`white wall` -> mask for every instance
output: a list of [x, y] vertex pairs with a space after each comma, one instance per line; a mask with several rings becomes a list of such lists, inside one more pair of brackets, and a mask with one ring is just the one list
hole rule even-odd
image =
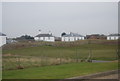
[[77, 37], [75, 37], [75, 40], [79, 40], [79, 38]]
[[6, 44], [6, 36], [0, 36], [0, 47], [5, 44]]
[[81, 40], [82, 37], [78, 37], [78, 40]]
[[61, 41], [64, 41], [66, 39], [63, 37], [61, 37]]
[[69, 41], [69, 37], [62, 37], [62, 41]]
[[34, 37], [34, 40], [37, 41], [40, 39], [38, 37]]
[[82, 37], [82, 41], [83, 40], [86, 38]]
[[65, 41], [69, 41], [69, 37], [65, 37], [64, 39]]
[[37, 41], [45, 41], [54, 42], [55, 41], [55, 37], [34, 37], [34, 40]]
[[69, 41], [75, 41], [75, 37], [71, 37], [70, 36]]
[[39, 37], [39, 40], [44, 40], [46, 38], [42, 37]]
[[110, 40], [110, 37], [107, 37], [107, 40]]
[[62, 39], [62, 41], [75, 41], [80, 40], [84, 40], [84, 37], [61, 37]]
[[46, 37], [45, 36], [44, 41], [48, 41], [53, 42], [55, 41], [55, 38], [53, 37]]
[[120, 37], [116, 36], [109, 36], [108, 35], [107, 40], [118, 40]]
[[115, 37], [115, 40], [119, 39], [119, 37]]

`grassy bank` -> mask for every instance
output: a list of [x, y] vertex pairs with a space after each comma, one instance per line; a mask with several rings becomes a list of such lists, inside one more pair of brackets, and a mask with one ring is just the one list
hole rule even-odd
[[8, 50], [3, 50], [3, 55], [7, 54], [14, 55], [29, 56], [44, 56], [56, 58], [57, 57], [67, 58], [68, 57], [72, 58], [76, 58], [76, 54], [77, 54], [77, 58], [87, 58], [89, 54], [91, 48], [92, 54], [92, 59], [105, 60], [112, 60], [116, 59], [116, 55], [117, 55], [116, 53], [117, 45], [112, 45], [96, 44], [85, 44], [83, 45], [77, 46], [61, 47], [49, 46], [45, 46], [31, 47], [23, 48]]
[[94, 73], [107, 71], [117, 69], [118, 67], [118, 66], [117, 62], [109, 62], [105, 63], [76, 63], [66, 64], [60, 65], [46, 66], [42, 67], [32, 68], [17, 70], [3, 71], [3, 79], [61, 79], [73, 77], [78, 76], [90, 74]]
[[[12, 47], [11, 45], [7, 47], [11, 47], [11, 49], [3, 49], [3, 70], [7, 70], [12, 69], [12, 70], [22, 68], [34, 67], [43, 66], [54, 65], [58, 65], [62, 64], [69, 63], [81, 62], [81, 60], [86, 60], [89, 56], [90, 52], [91, 54], [91, 59], [96, 60], [109, 60], [107, 61], [117, 60], [117, 51], [116, 53], [117, 45], [113, 43], [117, 42], [116, 41], [96, 40], [91, 40], [91, 44], [90, 42], [89, 44], [87, 40], [81, 40], [83, 41], [71, 42], [54, 42], [56, 43], [37, 42], [31, 43], [29, 47], [29, 43], [26, 42], [17, 44], [15, 45], [19, 47], [18, 48], [14, 48], [14, 43]], [[34, 43], [36, 43], [37, 46], [33, 46]], [[20, 47], [20, 45], [22, 45], [26, 47], [21, 47]], [[23, 44], [28, 44], [25, 46], [26, 45]]]

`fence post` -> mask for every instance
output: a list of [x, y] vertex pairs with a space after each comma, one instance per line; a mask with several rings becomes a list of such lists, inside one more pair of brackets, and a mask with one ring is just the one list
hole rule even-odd
[[[92, 52], [91, 47], [89, 47], [89, 54], [87, 60], [85, 61], [89, 62], [92, 62]], [[91, 40], [88, 40], [88, 42], [89, 46], [90, 46], [91, 42]]]
[[92, 56], [92, 50], [90, 48], [89, 59], [88, 57], [88, 62], [92, 62], [92, 58], [91, 60]]
[[20, 56], [17, 57], [17, 64], [18, 62], [17, 66], [18, 64], [17, 69], [23, 69], [22, 65], [21, 67], [21, 61], [20, 63], [21, 59], [20, 61]]
[[78, 57], [77, 50], [77, 46], [76, 48], [76, 62], [78, 62]]
[[116, 59], [120, 58], [119, 57], [119, 53], [117, 48], [116, 50]]

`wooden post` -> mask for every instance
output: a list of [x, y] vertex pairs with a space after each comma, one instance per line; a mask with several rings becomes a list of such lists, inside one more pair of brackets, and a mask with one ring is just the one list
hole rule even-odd
[[[92, 55], [92, 52], [91, 47], [89, 47], [89, 54], [87, 60], [87, 62], [92, 62], [92, 57], [91, 59]], [[88, 42], [89, 46], [90, 46], [91, 42], [90, 39]]]
[[78, 62], [78, 58], [77, 47], [76, 48], [76, 62]]
[[21, 64], [20, 60], [21, 62], [20, 57], [21, 56], [17, 57], [17, 62], [18, 64], [17, 69], [23, 69], [23, 66], [22, 68]]
[[117, 48], [116, 51], [116, 61], [119, 57], [119, 53]]

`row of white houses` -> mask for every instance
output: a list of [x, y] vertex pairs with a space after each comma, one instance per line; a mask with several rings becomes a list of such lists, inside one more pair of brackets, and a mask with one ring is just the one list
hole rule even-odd
[[35, 39], [33, 40], [39, 41], [43, 41], [54, 42], [55, 41], [55, 37], [53, 36], [51, 35], [53, 34], [39, 34], [33, 38]]
[[[85, 38], [85, 37], [76, 33], [71, 33], [69, 34], [64, 35], [61, 37], [61, 41], [71, 41], [84, 40]], [[54, 42], [56, 37], [51, 34], [39, 34], [33, 38], [35, 39], [33, 40], [38, 41], [45, 41]]]
[[61, 38], [62, 41], [71, 41], [84, 40], [85, 38], [85, 37], [79, 34], [70, 32], [70, 34], [63, 35]]
[[[67, 42], [71, 41], [84, 40], [85, 38], [85, 36], [75, 33], [70, 32], [69, 34], [64, 35], [61, 37], [61, 41], [66, 41]], [[39, 34], [36, 36], [34, 38], [35, 41], [43, 41], [54, 42], [56, 37], [51, 34], [40, 34], [42, 33]], [[111, 34], [107, 36], [107, 40], [116, 40], [120, 39], [120, 35], [118, 34]]]
[[111, 34], [107, 36], [107, 40], [116, 40], [120, 39], [120, 34]]
[[[70, 32], [69, 34], [64, 35], [60, 38], [62, 42], [63, 41], [67, 41], [66, 42], [72, 41], [83, 40], [85, 39], [85, 36], [75, 33]], [[56, 37], [49, 33], [50, 34], [47, 34], [43, 33], [45, 34], [39, 33], [38, 35], [34, 37], [34, 40], [37, 41], [43, 41], [54, 42], [56, 38]], [[5, 44], [6, 44], [6, 40], [7, 36], [5, 34], [1, 33], [0, 34], [0, 47]], [[111, 34], [107, 36], [107, 40], [116, 40], [120, 39], [120, 34]]]

